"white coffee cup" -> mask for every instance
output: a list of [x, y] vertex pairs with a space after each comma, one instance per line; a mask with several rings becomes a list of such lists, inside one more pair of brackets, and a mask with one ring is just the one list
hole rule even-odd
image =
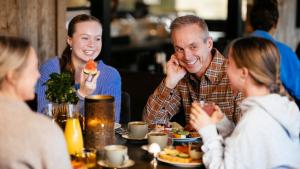
[[104, 147], [105, 156], [106, 162], [110, 167], [119, 167], [126, 163], [129, 159], [128, 154], [128, 148], [126, 146], [120, 145], [108, 145]]
[[128, 137], [130, 138], [137, 139], [141, 139], [145, 138], [145, 137], [148, 132], [148, 124], [146, 122], [142, 121], [133, 121], [128, 123]]
[[151, 132], [153, 133], [149, 133], [147, 134], [148, 140], [148, 145], [151, 145], [153, 143], [157, 143], [160, 147], [161, 151], [162, 150], [167, 146], [168, 142], [168, 134], [161, 132]]

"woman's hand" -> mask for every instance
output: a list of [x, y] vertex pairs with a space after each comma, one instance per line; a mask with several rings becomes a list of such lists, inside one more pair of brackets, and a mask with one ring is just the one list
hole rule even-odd
[[224, 114], [219, 107], [220, 106], [214, 105], [215, 112], [214, 110], [214, 112], [211, 116], [212, 119], [215, 124], [219, 122], [223, 119], [225, 115]]
[[193, 102], [192, 104], [190, 118], [190, 124], [198, 131], [203, 128], [209, 125], [218, 123], [218, 122], [224, 118], [224, 114], [223, 114], [220, 109], [216, 104], [215, 106], [215, 110], [211, 117], [202, 109], [199, 103]]
[[97, 80], [100, 74], [99, 70], [95, 75], [87, 74], [82, 71], [81, 70], [80, 81], [80, 87], [79, 92], [82, 97], [84, 97], [92, 94], [95, 90], [97, 86]]

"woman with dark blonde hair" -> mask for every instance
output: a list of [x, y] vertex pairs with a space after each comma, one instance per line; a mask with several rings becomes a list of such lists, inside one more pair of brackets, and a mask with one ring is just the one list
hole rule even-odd
[[216, 124], [221, 123], [226, 123], [227, 121], [218, 106], [214, 106], [216, 111], [211, 116], [207, 115], [198, 103], [193, 103], [191, 110], [191, 118], [190, 122], [198, 131], [201, 135], [204, 143], [202, 148], [204, 152], [203, 161], [206, 167], [212, 169], [226, 168], [230, 169], [237, 168], [251, 168], [255, 169], [278, 168], [300, 168], [300, 142], [299, 138], [300, 130], [300, 113], [296, 104], [290, 100], [283, 87], [280, 80], [279, 73], [280, 58], [278, 50], [272, 42], [265, 39], [253, 37], [234, 40], [229, 46], [228, 51], [228, 68], [227, 73], [233, 89], [241, 91], [246, 98], [241, 102], [242, 117], [232, 132], [232, 128], [223, 128], [232, 134], [225, 139], [217, 133]]
[[63, 134], [59, 127], [46, 117], [32, 112], [24, 101], [34, 99], [34, 88], [37, 81], [40, 76], [38, 69], [38, 62], [35, 50], [31, 47], [29, 42], [23, 39], [14, 37], [0, 36], [0, 127], [0, 135], [1, 139], [0, 146], [0, 168], [18, 169], [23, 168], [37, 168], [50, 169], [70, 169], [71, 167], [69, 156], [67, 152], [66, 145]]
[[100, 54], [102, 46], [102, 26], [99, 20], [91, 15], [82, 14], [74, 17], [69, 23], [68, 28], [67, 46], [63, 52], [61, 58], [55, 57], [43, 64], [40, 69], [41, 77], [38, 82], [36, 89], [38, 100], [38, 111], [43, 112], [49, 102], [46, 98], [45, 94], [46, 86], [43, 84], [48, 80], [51, 73], [58, 73], [66, 71], [71, 73], [73, 77], [73, 82], [80, 100], [79, 101], [81, 109], [83, 111], [83, 102], [85, 96], [94, 94], [111, 95], [115, 98], [115, 119], [118, 123], [120, 119], [121, 91], [121, 77], [116, 69], [107, 65], [101, 60], [97, 63], [97, 73], [90, 82], [83, 71], [86, 64], [89, 60], [94, 60]]

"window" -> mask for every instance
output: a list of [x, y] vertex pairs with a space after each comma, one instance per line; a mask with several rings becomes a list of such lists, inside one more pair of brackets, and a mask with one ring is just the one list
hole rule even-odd
[[189, 13], [193, 13], [207, 20], [226, 20], [227, 16], [227, 0], [200, 0], [202, 1], [196, 0], [176, 0], [175, 6], [176, 10]]

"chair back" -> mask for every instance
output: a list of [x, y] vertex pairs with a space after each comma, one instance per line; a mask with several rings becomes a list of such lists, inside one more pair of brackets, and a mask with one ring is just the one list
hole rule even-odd
[[126, 124], [131, 121], [131, 115], [130, 100], [130, 96], [128, 92], [124, 91], [122, 91], [121, 96], [121, 112], [120, 123], [122, 124]]

